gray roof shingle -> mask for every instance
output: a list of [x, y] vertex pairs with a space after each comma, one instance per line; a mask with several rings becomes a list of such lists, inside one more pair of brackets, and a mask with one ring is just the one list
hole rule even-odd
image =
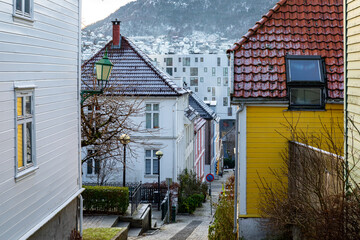
[[93, 89], [93, 85], [95, 80], [94, 64], [103, 57], [106, 47], [108, 50], [108, 58], [114, 65], [110, 77], [108, 86], [111, 90], [111, 94], [138, 96], [179, 96], [185, 94], [186, 92], [183, 88], [178, 86], [164, 73], [155, 66], [152, 63], [148, 56], [139, 49], [128, 38], [121, 36], [121, 48], [112, 48], [112, 41], [111, 41], [91, 58], [82, 65], [81, 73], [82, 83], [82, 90], [88, 90]]

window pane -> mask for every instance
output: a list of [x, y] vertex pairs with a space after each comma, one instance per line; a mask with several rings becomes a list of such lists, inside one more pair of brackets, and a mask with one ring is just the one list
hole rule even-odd
[[22, 167], [24, 166], [23, 157], [23, 125], [21, 124], [20, 123], [17, 127], [17, 132], [18, 130], [17, 137], [17, 152], [18, 164], [18, 168]]
[[25, 102], [26, 114], [32, 114], [31, 107], [31, 96], [26, 96]]
[[198, 76], [198, 68], [190, 68], [190, 76]]
[[166, 66], [172, 66], [173, 64], [173, 59], [171, 58], [165, 58]]
[[151, 104], [146, 104], [146, 111], [151, 111]]
[[153, 107], [154, 112], [155, 111], [159, 111], [159, 104], [154, 104]]
[[26, 150], [27, 156], [27, 163], [31, 163], [32, 161], [32, 124], [33, 123], [29, 122], [27, 123], [26, 124], [26, 144], [27, 152]]
[[173, 75], [173, 69], [171, 68], [166, 68], [166, 72], [171, 76]]
[[153, 174], [158, 174], [158, 159], [153, 159]]
[[204, 77], [200, 77], [200, 82], [204, 82]]
[[191, 77], [190, 80], [190, 86], [198, 86], [198, 78], [196, 77]]
[[145, 174], [151, 174], [151, 159], [146, 159], [145, 162], [146, 166], [145, 167]]
[[291, 105], [321, 105], [321, 89], [307, 88], [292, 88], [290, 91], [290, 101]]
[[17, 97], [17, 116], [22, 116], [23, 114], [23, 106], [22, 108], [23, 104], [23, 98], [21, 97]]
[[93, 170], [92, 172], [92, 164], [93, 160], [92, 159], [88, 159], [87, 162], [87, 174], [92, 174]]
[[228, 99], [229, 98], [225, 97], [223, 99], [223, 106], [228, 106]]
[[146, 113], [146, 128], [151, 128], [151, 113]]
[[153, 150], [153, 157], [157, 157], [156, 154], [156, 152], [159, 150]]
[[22, 0], [16, 0], [16, 10], [21, 11], [22, 11]]
[[228, 86], [228, 77], [224, 77], [224, 81], [223, 85], [226, 86]]
[[100, 161], [95, 159], [95, 174], [99, 174], [100, 172]]
[[288, 61], [290, 66], [289, 68], [289, 72], [290, 76], [289, 80], [292, 81], [321, 81], [320, 62], [320, 60], [296, 60], [292, 59]]
[[25, 0], [25, 13], [30, 14], [30, 1], [32, 0]]
[[147, 157], [151, 157], [151, 150], [146, 150], [145, 155]]
[[154, 120], [153, 118], [153, 128], [159, 128], [159, 113], [154, 113], [153, 116]]

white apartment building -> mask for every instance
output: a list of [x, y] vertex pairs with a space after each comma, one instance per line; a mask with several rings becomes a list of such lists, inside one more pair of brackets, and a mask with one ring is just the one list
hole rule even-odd
[[214, 110], [221, 120], [235, 119], [235, 108], [230, 106], [230, 86], [229, 84], [231, 79], [230, 70], [230, 60], [228, 59], [226, 54], [189, 54], [185, 55], [179, 54], [171, 54], [167, 55], [149, 55], [160, 69], [161, 68], [173, 77], [173, 81], [180, 86], [184, 86], [190, 89]]

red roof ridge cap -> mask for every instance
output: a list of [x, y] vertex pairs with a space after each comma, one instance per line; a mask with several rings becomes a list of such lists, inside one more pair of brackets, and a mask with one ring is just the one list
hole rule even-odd
[[235, 43], [234, 42], [234, 46], [226, 51], [227, 54], [231, 52], [233, 52], [239, 49], [241, 46], [243, 44], [267, 21], [269, 20], [269, 19], [273, 14], [275, 12], [283, 5], [285, 4], [287, 0], [280, 0], [280, 1], [276, 3], [274, 7], [269, 10], [267, 14], [263, 15], [261, 19], [257, 22], [256, 23], [253, 27], [249, 29], [247, 33], [243, 36], [242, 37], [239, 42]]

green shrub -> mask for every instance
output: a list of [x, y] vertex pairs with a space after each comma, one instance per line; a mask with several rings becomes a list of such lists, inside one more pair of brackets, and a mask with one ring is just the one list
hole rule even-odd
[[84, 186], [85, 190], [82, 194], [84, 201], [84, 213], [105, 213], [124, 214], [129, 206], [129, 193], [128, 188], [124, 187], [116, 187], [94, 186]]
[[203, 201], [205, 201], [208, 189], [207, 184], [202, 182], [197, 178], [195, 173], [186, 169], [179, 176], [180, 183], [179, 192], [179, 207], [178, 211], [182, 213], [192, 213], [195, 211], [196, 207], [200, 207]]
[[236, 239], [236, 234], [233, 233], [234, 209], [234, 177], [232, 174], [227, 180], [225, 185], [225, 189], [221, 195], [220, 193], [220, 198], [217, 204], [215, 204], [216, 208], [214, 219], [213, 223], [209, 226], [208, 235], [208, 240], [229, 240]]

